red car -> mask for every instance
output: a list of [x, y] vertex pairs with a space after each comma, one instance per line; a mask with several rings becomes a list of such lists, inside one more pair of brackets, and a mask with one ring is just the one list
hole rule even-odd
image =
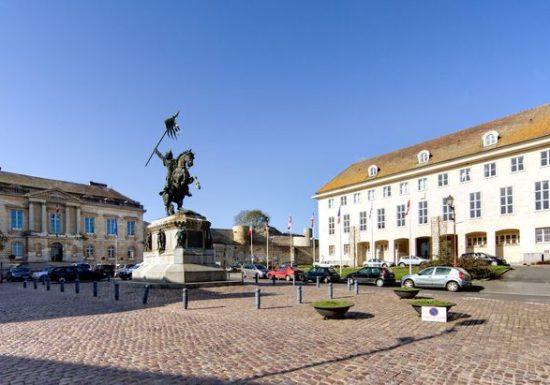
[[271, 280], [274, 276], [277, 279], [285, 279], [288, 281], [292, 280], [293, 276], [296, 276], [297, 281], [298, 280], [300, 275], [304, 273], [302, 271], [295, 267], [290, 266], [286, 265], [288, 266], [283, 266], [276, 269], [277, 270], [272, 270], [267, 273], [267, 278]]

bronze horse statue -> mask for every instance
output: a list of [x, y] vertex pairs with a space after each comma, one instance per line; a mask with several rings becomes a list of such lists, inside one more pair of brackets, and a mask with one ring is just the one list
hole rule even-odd
[[194, 153], [190, 150], [185, 151], [179, 155], [175, 160], [171, 151], [168, 151], [164, 157], [158, 150], [154, 150], [161, 159], [167, 170], [166, 182], [164, 188], [159, 194], [162, 196], [166, 211], [166, 215], [171, 215], [176, 214], [172, 203], [175, 203], [178, 211], [182, 209], [183, 205], [183, 201], [186, 196], [192, 196], [189, 190], [189, 185], [194, 182], [199, 190], [200, 184], [196, 176], [191, 176], [188, 169], [193, 166], [194, 158]]

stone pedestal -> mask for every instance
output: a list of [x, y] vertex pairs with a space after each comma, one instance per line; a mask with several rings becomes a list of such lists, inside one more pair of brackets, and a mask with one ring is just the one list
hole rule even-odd
[[144, 251], [144, 260], [140, 268], [132, 272], [132, 279], [136, 281], [144, 281], [158, 283], [183, 283], [221, 281], [226, 280], [226, 272], [215, 264], [210, 227], [210, 223], [204, 216], [189, 210], [184, 210], [175, 214], [152, 222], [148, 227], [149, 236], [146, 240], [146, 251]]

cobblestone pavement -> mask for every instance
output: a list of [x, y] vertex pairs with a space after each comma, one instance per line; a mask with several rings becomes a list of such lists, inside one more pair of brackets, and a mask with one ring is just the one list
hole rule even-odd
[[308, 302], [327, 298], [327, 287], [310, 284], [303, 288], [304, 304], [297, 305], [296, 287], [283, 283], [273, 286], [265, 281], [261, 283], [263, 309], [257, 310], [254, 303], [254, 285], [195, 289], [189, 291], [189, 309], [183, 310], [180, 290], [154, 289], [150, 291], [148, 304], [142, 304], [142, 288], [121, 284], [120, 301], [114, 301], [112, 283], [100, 282], [99, 298], [92, 297], [92, 284], [81, 284], [80, 294], [75, 293], [73, 284], [67, 284], [63, 294], [56, 283], [48, 292], [44, 286], [23, 288], [21, 283], [0, 284], [0, 384], [311, 384], [550, 384], [550, 305], [474, 298], [455, 293], [439, 292], [437, 298], [453, 300], [456, 304], [448, 324], [422, 322], [407, 302], [398, 299], [392, 291], [362, 286], [360, 294], [356, 296], [343, 285], [335, 285], [334, 297], [352, 300], [355, 304], [346, 320], [323, 320]]

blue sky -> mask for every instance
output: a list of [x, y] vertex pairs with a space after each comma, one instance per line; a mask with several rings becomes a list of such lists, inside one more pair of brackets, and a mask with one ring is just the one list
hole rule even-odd
[[163, 131], [163, 120], [181, 108], [179, 123], [182, 129], [178, 140], [165, 139], [159, 149], [179, 152], [192, 147], [197, 156], [193, 171], [204, 188], [185, 200], [184, 206], [208, 216], [214, 227], [230, 227], [238, 211], [259, 208], [272, 216], [271, 224], [285, 231], [288, 215], [293, 214], [295, 232], [301, 232], [316, 209], [315, 191], [352, 163], [529, 108], [550, 102], [550, 22], [550, 2], [544, 1], [213, 1], [209, 0], [183, 1], [18, 1], [0, 0], [0, 164], [1, 170], [82, 183], [100, 181], [144, 204], [148, 221], [164, 216], [163, 204], [158, 194], [164, 184], [164, 168], [157, 158], [145, 169], [145, 161]]

